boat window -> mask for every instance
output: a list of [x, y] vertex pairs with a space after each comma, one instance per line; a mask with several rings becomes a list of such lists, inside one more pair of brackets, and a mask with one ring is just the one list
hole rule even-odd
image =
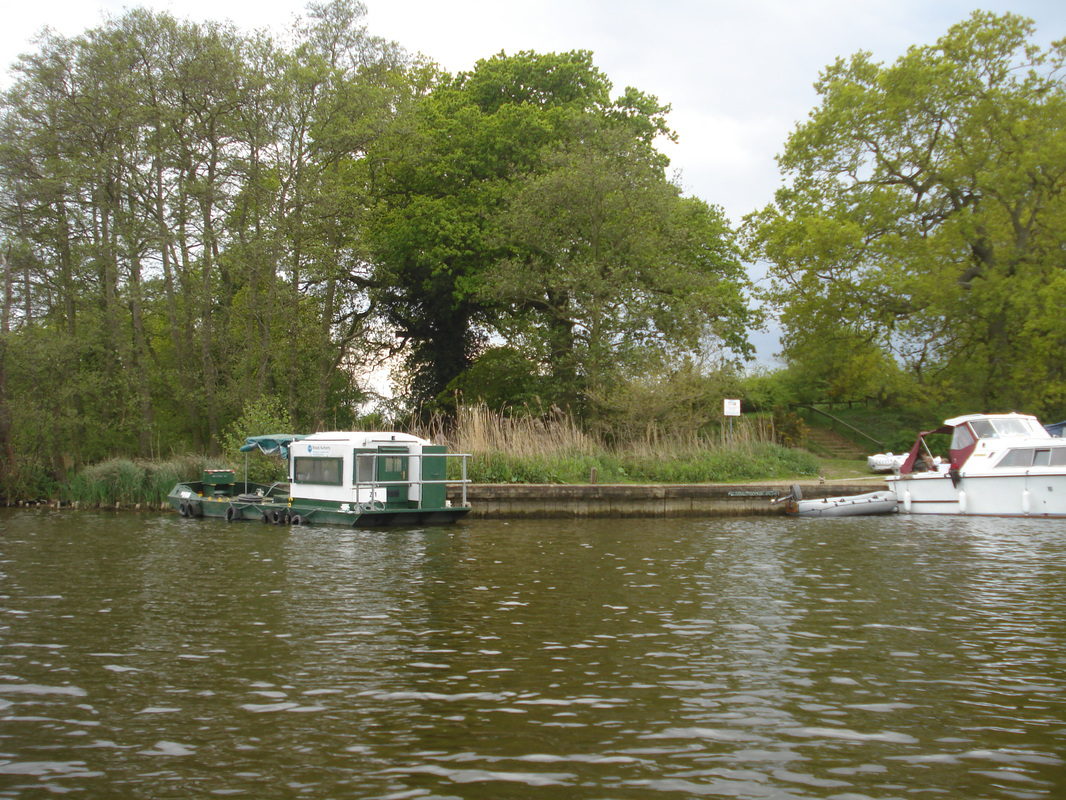
[[1033, 449], [1029, 448], [1015, 448], [1007, 451], [1007, 452], [996, 465], [997, 468], [1006, 467], [1027, 467], [1032, 465], [1033, 461]]
[[975, 441], [973, 436], [966, 425], [960, 425], [954, 428], [951, 445], [951, 450], [962, 450], [971, 446]]
[[1066, 466], [1066, 447], [1055, 447], [1051, 451], [1050, 465], [1055, 466]]
[[328, 458], [296, 457], [294, 461], [295, 474], [294, 479], [296, 483], [306, 483], [326, 485], [342, 485], [343, 463], [343, 458]]
[[375, 456], [371, 454], [358, 454], [356, 457], [356, 470], [355, 483], [372, 483], [375, 479]]
[[1051, 451], [1048, 449], [1036, 449], [1034, 455], [1033, 462], [1033, 466], [1048, 466], [1050, 463], [1050, 455]]
[[1032, 432], [1027, 420], [1015, 419], [997, 419], [992, 423], [997, 435], [1002, 437], [1013, 436], [1021, 436], [1030, 435]]
[[977, 437], [982, 439], [989, 438], [996, 438], [997, 434], [995, 429], [989, 420], [974, 420], [969, 423]]

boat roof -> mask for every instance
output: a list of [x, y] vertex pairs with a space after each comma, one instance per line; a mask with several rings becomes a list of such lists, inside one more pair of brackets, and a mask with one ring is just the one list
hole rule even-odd
[[272, 434], [247, 437], [245, 443], [239, 449], [243, 452], [249, 452], [257, 449], [266, 454], [277, 454], [284, 458], [288, 458], [290, 446], [296, 441], [316, 443], [339, 443], [355, 447], [368, 447], [393, 443], [404, 444], [420, 443], [424, 445], [432, 443], [428, 440], [409, 434], [398, 432], [381, 431], [373, 432], [331, 431], [333, 432], [318, 432], [310, 435], [296, 434]]
[[945, 426], [955, 427], [959, 425], [977, 420], [1018, 419], [1032, 420], [1036, 422], [1036, 417], [1032, 415], [1022, 414], [1015, 412], [997, 413], [973, 414], [965, 415], [948, 419], [944, 423]]
[[331, 431], [329, 432], [319, 432], [301, 438], [301, 441], [310, 442], [338, 442], [361, 447], [380, 444], [401, 443], [405, 444], [412, 443], [430, 444], [430, 441], [411, 434], [387, 431]]

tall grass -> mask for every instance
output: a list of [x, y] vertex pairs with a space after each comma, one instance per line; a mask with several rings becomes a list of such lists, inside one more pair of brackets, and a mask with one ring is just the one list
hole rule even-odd
[[160, 506], [165, 503], [166, 496], [176, 483], [185, 480], [196, 480], [203, 469], [211, 466], [203, 456], [180, 456], [164, 461], [133, 460], [117, 458], [83, 468], [63, 487], [62, 496], [63, 501], [91, 507], [115, 507], [139, 505]]
[[650, 424], [635, 430], [612, 430], [610, 443], [583, 430], [571, 416], [557, 409], [543, 416], [498, 414], [484, 406], [461, 407], [452, 426], [442, 419], [434, 419], [419, 433], [448, 444], [452, 451], [471, 454], [467, 476], [477, 483], [580, 483], [595, 479], [601, 482], [699, 483], [786, 478], [817, 474], [817, 460], [809, 454], [775, 445], [773, 425], [769, 418], [753, 417], [741, 418], [710, 433], [675, 433]]

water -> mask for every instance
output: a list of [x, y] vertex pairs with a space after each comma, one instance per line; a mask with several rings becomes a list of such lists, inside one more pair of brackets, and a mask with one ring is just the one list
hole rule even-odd
[[925, 518], [472, 522], [448, 528], [372, 532], [308, 527], [296, 529], [155, 516], [0, 511], [0, 797], [185, 798], [694, 798], [1066, 798], [1066, 525], [1062, 521]]

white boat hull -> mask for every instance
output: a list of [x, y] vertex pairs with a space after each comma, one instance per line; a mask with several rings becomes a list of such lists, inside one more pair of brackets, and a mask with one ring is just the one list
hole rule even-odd
[[887, 478], [888, 484], [896, 499], [900, 513], [915, 514], [959, 514], [983, 516], [1033, 516], [1066, 517], [1066, 473], [1042, 473], [1034, 470], [1028, 474], [962, 475], [955, 482], [947, 473], [925, 474]]

